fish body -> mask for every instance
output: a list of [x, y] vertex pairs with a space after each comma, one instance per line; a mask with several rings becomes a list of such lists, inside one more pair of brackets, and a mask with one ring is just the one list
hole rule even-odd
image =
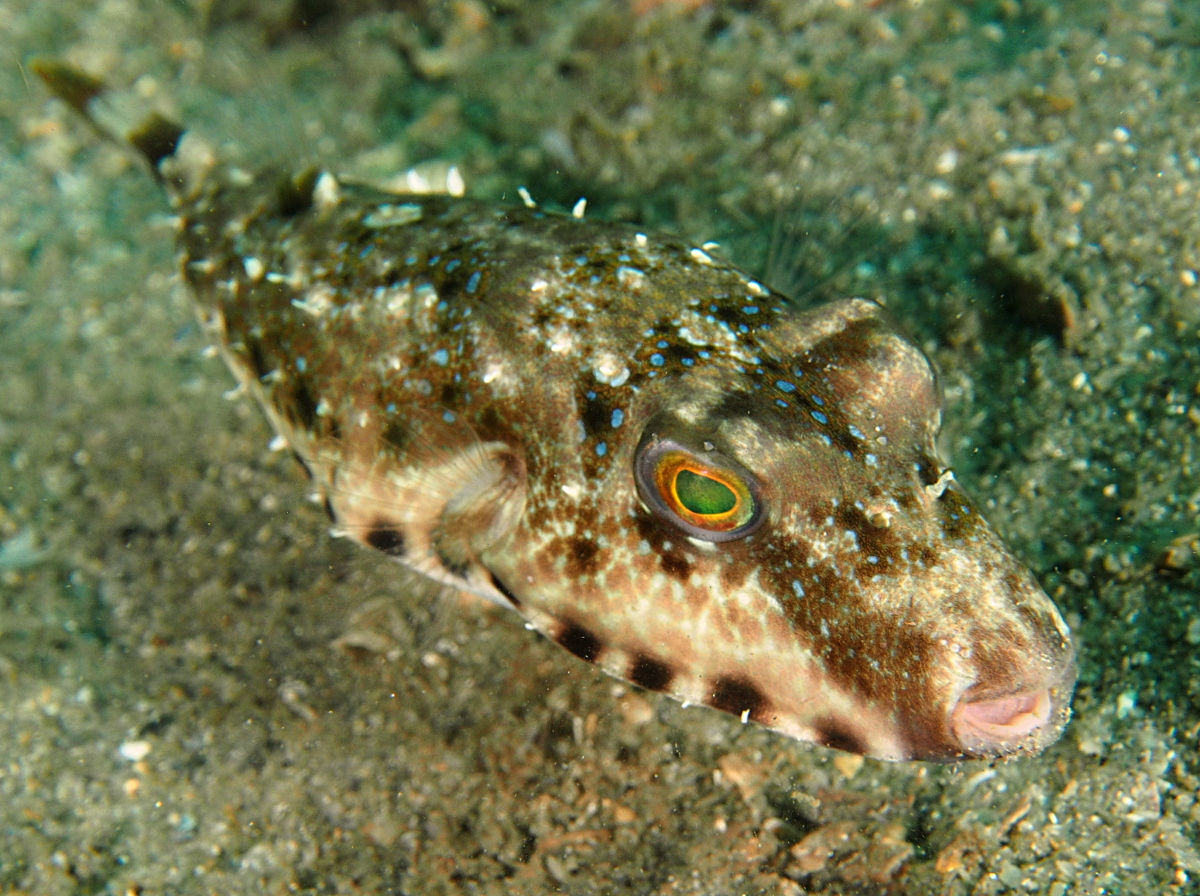
[[[431, 579], [493, 599], [583, 660], [645, 688], [733, 713], [799, 739], [886, 759], [952, 759], [1037, 751], [1056, 739], [1066, 722], [1075, 672], [1070, 632], [1050, 600], [974, 508], [936, 452], [942, 394], [930, 362], [878, 304], [853, 298], [806, 310], [703, 248], [624, 225], [442, 196], [404, 196], [342, 183], [331, 173], [314, 171], [280, 181], [214, 169], [176, 191], [183, 272], [213, 341], [312, 477], [340, 530]], [[174, 142], [150, 159], [174, 183]]]

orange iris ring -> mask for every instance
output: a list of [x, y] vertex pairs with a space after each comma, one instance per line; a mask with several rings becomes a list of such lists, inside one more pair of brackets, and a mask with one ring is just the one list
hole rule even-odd
[[[754, 499], [745, 481], [735, 473], [703, 464], [693, 456], [683, 452], [671, 451], [663, 454], [655, 464], [654, 479], [658, 492], [667, 508], [685, 522], [699, 529], [717, 532], [730, 532], [748, 523], [754, 514], [755, 506]], [[729, 489], [735, 495], [735, 504], [730, 510], [716, 514], [700, 514], [688, 509], [679, 497], [677, 489], [678, 474], [685, 471], [713, 480]]]

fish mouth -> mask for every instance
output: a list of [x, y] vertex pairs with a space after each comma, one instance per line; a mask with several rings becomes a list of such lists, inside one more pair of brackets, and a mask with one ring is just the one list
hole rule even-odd
[[1036, 753], [1057, 739], [1069, 716], [1068, 703], [1074, 680], [1073, 672], [1052, 683], [1043, 683], [999, 694], [983, 690], [976, 686], [967, 689], [959, 699], [950, 716], [950, 727], [960, 750], [964, 755], [976, 758], [989, 758], [1016, 752]]

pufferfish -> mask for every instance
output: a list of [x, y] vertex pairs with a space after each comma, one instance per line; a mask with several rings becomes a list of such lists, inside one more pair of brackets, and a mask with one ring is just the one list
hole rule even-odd
[[[1037, 752], [1058, 738], [1067, 720], [1076, 667], [1071, 636], [1057, 608], [965, 495], [936, 450], [943, 397], [931, 362], [879, 304], [854, 297], [807, 310], [702, 247], [628, 226], [447, 196], [400, 195], [346, 182], [329, 171], [263, 174], [186, 162], [180, 127], [156, 115], [127, 139], [166, 187], [178, 217], [181, 267], [208, 335], [312, 479], [338, 529], [429, 579], [496, 601], [580, 659], [646, 689], [734, 714], [800, 740], [887, 760], [947, 760]], [[58, 96], [88, 117], [102, 84], [62, 64], [40, 61], [34, 68]]]

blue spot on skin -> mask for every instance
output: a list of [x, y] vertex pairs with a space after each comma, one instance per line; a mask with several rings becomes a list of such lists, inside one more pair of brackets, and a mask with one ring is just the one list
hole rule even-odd
[[575, 263], [581, 266], [587, 264], [589, 259], [586, 255], [582, 255], [575, 258]]
[[306, 371], [307, 367], [307, 362], [305, 358], [301, 357], [297, 357], [295, 363], [298, 370], [302, 373]]
[[605, 456], [607, 452], [607, 446], [606, 442], [600, 442], [596, 447], [596, 454], [601, 457]]
[[432, 354], [431, 359], [440, 366], [445, 366], [448, 362], [449, 359], [447, 350], [443, 349], [439, 349]]
[[759, 311], [759, 307], [752, 305], [747, 305], [749, 306], [744, 306], [743, 310], [748, 314], [757, 314]]
[[669, 344], [666, 340], [661, 340], [657, 342], [656, 347], [661, 349], [663, 348], [667, 348]]
[[418, 257], [415, 255], [410, 255], [406, 257], [405, 264], [409, 266], [417, 265], [418, 261]]
[[445, 267], [446, 273], [451, 273], [460, 266], [461, 263], [459, 259], [452, 259], [446, 263]]
[[395, 403], [390, 403], [386, 406], [386, 410], [388, 414], [395, 413], [396, 409]]
[[849, 433], [855, 438], [861, 440], [865, 439], [864, 435], [855, 425], [850, 425], [848, 428]]
[[623, 423], [624, 417], [624, 412], [620, 409], [614, 409], [611, 418], [611, 424], [612, 428], [618, 428]]
[[824, 413], [817, 411], [812, 411], [811, 416], [820, 423], [824, 425], [828, 423], [828, 418]]
[[797, 597], [804, 597], [805, 592], [801, 583], [797, 580], [792, 580], [792, 589]]
[[656, 352], [650, 356], [650, 363], [655, 366], [661, 366], [666, 362], [662, 354]]
[[467, 293], [472, 294], [477, 290], [481, 277], [481, 272], [476, 271], [471, 274], [467, 282], [466, 287]]
[[873, 467], [877, 466], [877, 457], [873, 454], [867, 454], [865, 457], [865, 461], [867, 465]]
[[436, 266], [440, 261], [440, 255], [435, 255], [429, 259], [428, 263], [430, 267]]
[[711, 353], [706, 350], [702, 350], [698, 352], [699, 357], [703, 359], [707, 359], [711, 357]]
[[686, 367], [692, 367], [694, 364], [694, 359], [690, 358], [682, 358], [682, 364]]
[[455, 423], [456, 417], [454, 413], [450, 411], [446, 411], [443, 415], [444, 421], [448, 423]]
[[813, 394], [811, 397], [814, 402], [819, 406], [825, 406], [825, 401], [818, 395]]
[[589, 400], [594, 400], [596, 397], [596, 392], [592, 391], [588, 391], [586, 394], [586, 398]]
[[778, 389], [786, 393], [791, 393], [796, 390], [796, 386], [789, 382], [784, 380], [777, 380], [775, 384]]
[[780, 408], [785, 408], [789, 407], [788, 403], [782, 399], [776, 399], [776, 403]]
[[793, 369], [793, 375], [798, 378], [803, 377], [804, 373], [801, 369]]

